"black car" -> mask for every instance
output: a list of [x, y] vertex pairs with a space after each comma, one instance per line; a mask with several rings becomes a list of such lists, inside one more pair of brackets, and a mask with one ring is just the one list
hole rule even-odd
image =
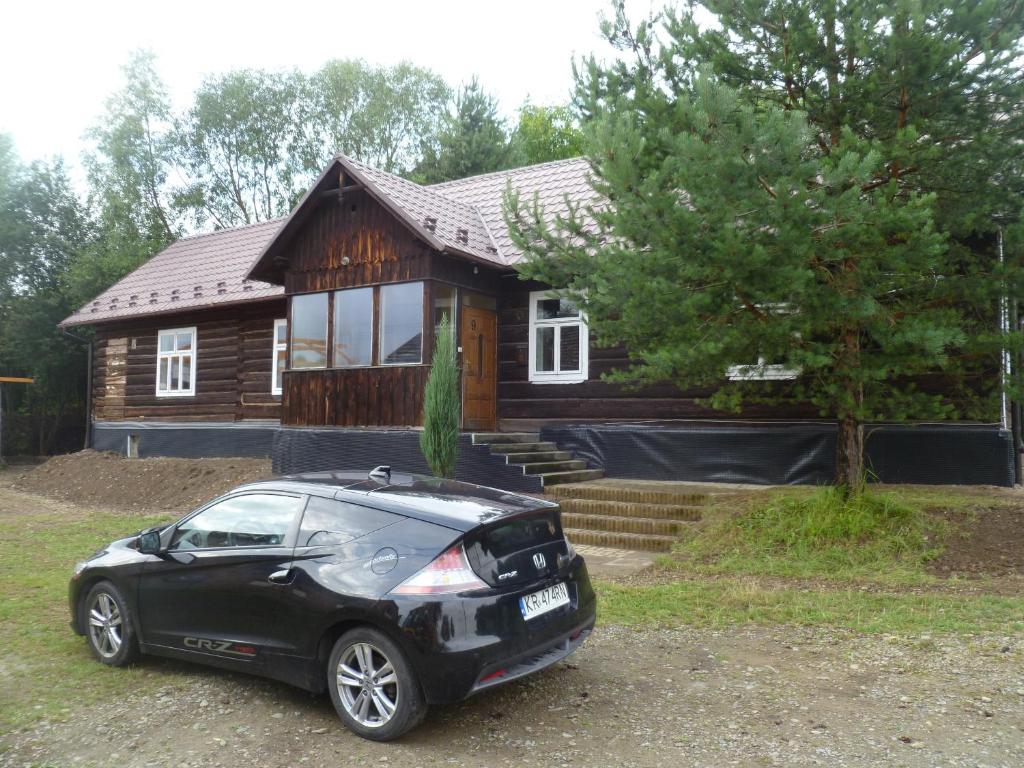
[[596, 603], [585, 563], [564, 536], [557, 504], [481, 486], [394, 472], [383, 466], [368, 474], [332, 473], [298, 475], [244, 485], [168, 525], [116, 541], [75, 568], [69, 592], [73, 629], [85, 636], [98, 661], [117, 666], [128, 664], [141, 652], [200, 662], [274, 678], [314, 691], [328, 690], [343, 722], [358, 735], [377, 740], [394, 739], [421, 721], [430, 705], [452, 702], [539, 670], [567, 657], [586, 640], [595, 623]]

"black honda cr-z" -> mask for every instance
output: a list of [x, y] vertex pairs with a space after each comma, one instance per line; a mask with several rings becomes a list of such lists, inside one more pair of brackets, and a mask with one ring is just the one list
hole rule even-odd
[[584, 642], [595, 624], [596, 602], [584, 562], [564, 536], [557, 504], [481, 486], [396, 473], [383, 466], [368, 474], [336, 473], [298, 475], [241, 486], [171, 524], [118, 540], [76, 567], [70, 586], [71, 627], [85, 637], [98, 661], [115, 666], [129, 664], [140, 652], [190, 660], [274, 678], [314, 691], [328, 690], [343, 722], [358, 735], [377, 740], [393, 739], [421, 722], [429, 706], [453, 701], [545, 668], [569, 655]]

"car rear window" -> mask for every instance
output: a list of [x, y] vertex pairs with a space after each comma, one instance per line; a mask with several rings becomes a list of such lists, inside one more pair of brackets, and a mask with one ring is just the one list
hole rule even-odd
[[307, 504], [298, 536], [297, 546], [318, 546], [342, 544], [365, 535], [400, 520], [401, 516], [364, 506], [322, 497], [311, 496]]
[[549, 511], [516, 518], [508, 522], [488, 527], [480, 541], [483, 552], [493, 558], [502, 558], [514, 553], [553, 541], [561, 537], [556, 512]]

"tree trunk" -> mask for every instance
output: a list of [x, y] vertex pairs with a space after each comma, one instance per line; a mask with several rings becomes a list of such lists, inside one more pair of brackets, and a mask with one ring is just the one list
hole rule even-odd
[[836, 484], [846, 496], [856, 495], [863, 491], [865, 482], [864, 469], [864, 425], [858, 417], [851, 415], [846, 415], [837, 422], [836, 465]]
[[844, 390], [837, 425], [836, 466], [836, 483], [846, 496], [856, 495], [863, 491], [865, 481], [864, 470], [863, 387], [858, 374], [860, 363], [860, 334], [856, 326], [843, 329], [837, 371]]

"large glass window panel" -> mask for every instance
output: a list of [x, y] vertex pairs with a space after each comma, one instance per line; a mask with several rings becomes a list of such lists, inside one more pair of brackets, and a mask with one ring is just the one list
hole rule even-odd
[[418, 364], [422, 361], [423, 283], [417, 282], [382, 286], [380, 296], [380, 362], [384, 365]]
[[372, 363], [373, 288], [360, 288], [335, 292], [334, 298], [334, 348], [333, 365], [337, 367], [366, 366]]
[[291, 300], [291, 369], [311, 368], [322, 368], [327, 366], [327, 327], [328, 293], [316, 293], [293, 296]]
[[555, 327], [540, 327], [535, 329], [536, 337], [536, 342], [535, 346], [536, 354], [535, 369], [540, 372], [553, 372], [555, 369], [555, 361], [554, 357], [555, 345]]
[[443, 319], [447, 318], [450, 326], [454, 330], [456, 320], [455, 313], [457, 293], [457, 289], [452, 286], [441, 284], [435, 284], [433, 290], [433, 321], [435, 329], [440, 325]]

